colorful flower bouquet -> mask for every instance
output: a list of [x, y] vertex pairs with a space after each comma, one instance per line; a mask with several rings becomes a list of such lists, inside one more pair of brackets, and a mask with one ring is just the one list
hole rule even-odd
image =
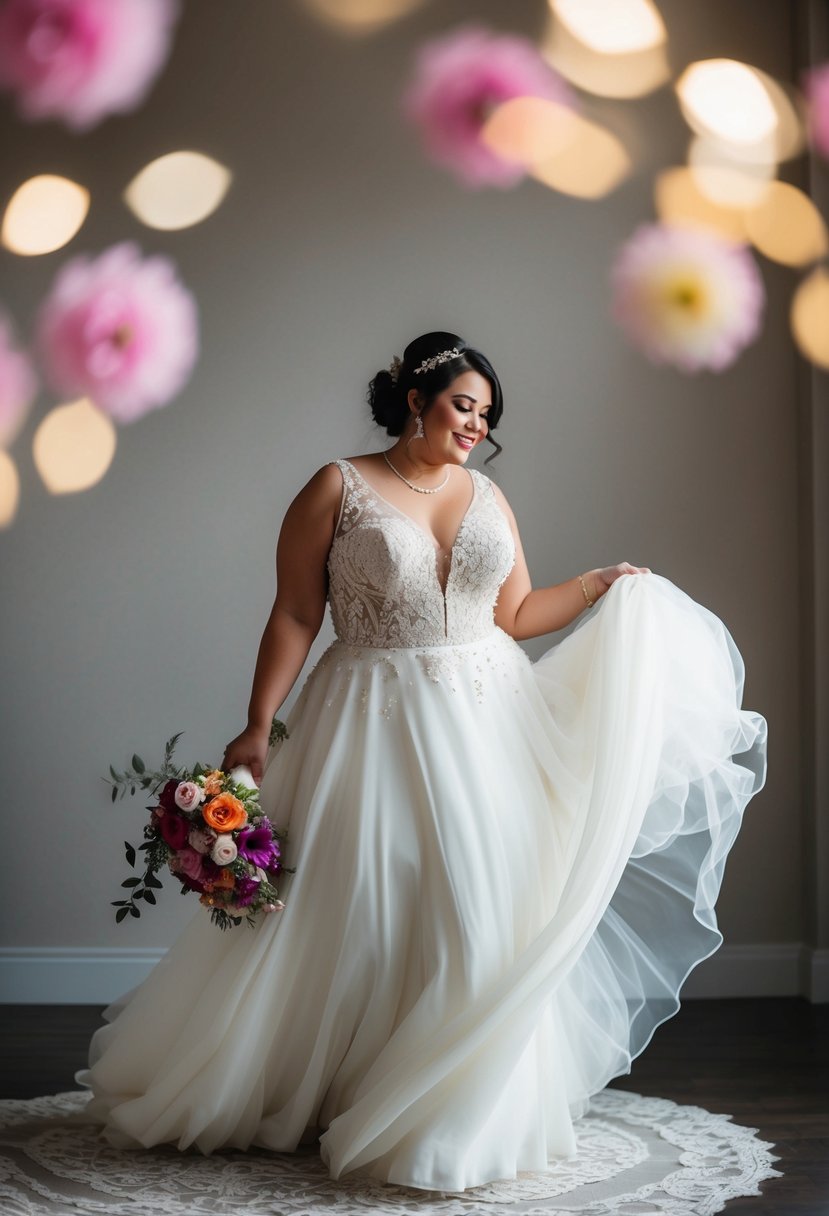
[[[245, 920], [254, 927], [256, 913], [268, 914], [284, 908], [275, 883], [282, 872], [294, 872], [281, 864], [280, 840], [284, 839], [260, 809], [258, 791], [249, 770], [240, 766], [227, 773], [198, 764], [191, 771], [179, 770], [172, 762], [172, 754], [181, 731], [168, 740], [161, 769], [149, 772], [139, 755], [132, 756], [132, 768], [120, 774], [110, 765], [112, 800], [148, 788], [156, 804], [146, 808], [152, 813], [138, 851], [146, 853], [144, 877], [130, 876], [121, 885], [129, 890], [129, 898], [114, 901], [117, 923], [129, 915], [140, 917], [139, 901], [155, 905], [155, 890], [163, 886], [157, 875], [165, 864], [182, 883], [181, 894], [198, 891], [201, 903], [211, 909], [212, 921], [224, 930]], [[270, 742], [287, 737], [284, 724], [275, 719]], [[125, 842], [127, 864], [135, 868], [137, 851], [129, 842]]]

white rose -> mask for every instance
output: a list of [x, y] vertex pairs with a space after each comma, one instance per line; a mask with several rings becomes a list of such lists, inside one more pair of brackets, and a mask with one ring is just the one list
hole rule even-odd
[[179, 808], [186, 812], [190, 812], [204, 800], [205, 796], [204, 790], [194, 782], [186, 781], [179, 783], [174, 792], [174, 801]]
[[253, 778], [252, 773], [249, 767], [242, 765], [237, 765], [230, 771], [229, 776], [233, 781], [250, 789], [254, 790], [258, 788]]
[[237, 847], [231, 835], [227, 834], [223, 834], [218, 836], [211, 851], [211, 858], [216, 864], [224, 866], [233, 862], [237, 856]]

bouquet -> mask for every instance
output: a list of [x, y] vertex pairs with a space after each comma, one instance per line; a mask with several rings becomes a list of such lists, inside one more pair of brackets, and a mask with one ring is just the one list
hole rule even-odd
[[[163, 762], [159, 770], [149, 771], [140, 756], [133, 754], [131, 768], [120, 774], [110, 765], [112, 800], [139, 789], [151, 791], [150, 821], [144, 826], [144, 841], [137, 848], [125, 840], [126, 860], [134, 869], [138, 852], [144, 852], [144, 876], [129, 876], [121, 885], [129, 891], [129, 897], [114, 901], [117, 923], [129, 915], [140, 917], [140, 902], [156, 904], [155, 890], [163, 887], [157, 873], [165, 866], [182, 882], [181, 893], [198, 892], [202, 904], [211, 909], [211, 920], [223, 931], [245, 920], [254, 927], [256, 915], [283, 910], [276, 883], [281, 873], [294, 871], [282, 866], [280, 842], [286, 833], [277, 831], [260, 809], [258, 791], [249, 770], [240, 765], [228, 773], [198, 764], [191, 770], [178, 769], [171, 760], [180, 732], [167, 741]], [[288, 737], [283, 723], [275, 719], [269, 742]]]

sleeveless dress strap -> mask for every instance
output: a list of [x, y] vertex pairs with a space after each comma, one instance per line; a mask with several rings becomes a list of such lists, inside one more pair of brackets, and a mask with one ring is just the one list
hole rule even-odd
[[354, 480], [353, 470], [347, 460], [339, 458], [327, 463], [336, 465], [339, 469], [343, 479], [343, 486], [340, 506], [335, 531], [335, 536], [339, 531], [345, 509], [348, 493], [352, 488]]

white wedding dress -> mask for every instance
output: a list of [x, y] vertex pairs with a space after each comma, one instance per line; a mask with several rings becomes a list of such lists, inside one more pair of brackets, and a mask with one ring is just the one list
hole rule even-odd
[[713, 907], [746, 804], [765, 781], [766, 722], [741, 706], [744, 664], [723, 622], [657, 573], [622, 576], [565, 638], [534, 663], [492, 620], [496, 596], [515, 559], [511, 533], [486, 475], [471, 470], [472, 498], [454, 544], [445, 592], [438, 580], [433, 541], [412, 519], [380, 497], [349, 462], [340, 459], [344, 499], [329, 559], [329, 600], [337, 636], [309, 676], [287, 721], [289, 737], [268, 752], [261, 790], [262, 807], [288, 835], [283, 913], [221, 933], [201, 908], [144, 983], [109, 1006], [78, 1081], [93, 1091], [86, 1111], [113, 1145], [290, 1150], [319, 1133], [322, 1158], [334, 1179], [358, 1168], [388, 1182], [451, 1192], [533, 1170], [575, 1153], [574, 1123], [611, 1078], [627, 1072], [658, 1024], [678, 1010], [680, 989], [691, 968], [721, 945]]

